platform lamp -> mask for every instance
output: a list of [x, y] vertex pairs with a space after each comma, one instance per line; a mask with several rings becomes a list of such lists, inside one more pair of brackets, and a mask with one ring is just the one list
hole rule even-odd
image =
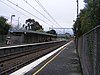
[[[6, 44], [9, 45], [11, 44], [11, 40], [10, 37], [11, 39], [10, 33], [12, 29], [12, 28], [10, 28], [8, 32], [8, 34], [6, 38]], [[11, 15], [11, 27], [12, 27], [12, 18], [16, 16], [15, 15]]]
[[12, 24], [12, 18], [16, 16], [15, 15], [11, 15], [11, 26]]
[[10, 21], [11, 25], [11, 29], [10, 27], [9, 32], [9, 34], [12, 29], [12, 20], [14, 16], [15, 18], [15, 15], [11, 15], [11, 23]]

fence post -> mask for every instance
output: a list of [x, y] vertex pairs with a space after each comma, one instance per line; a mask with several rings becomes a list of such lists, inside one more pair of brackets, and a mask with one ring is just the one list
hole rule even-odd
[[96, 75], [100, 75], [100, 27], [98, 27], [96, 33], [97, 31], [97, 51], [96, 55], [97, 53], [96, 57], [97, 61], [96, 59]]

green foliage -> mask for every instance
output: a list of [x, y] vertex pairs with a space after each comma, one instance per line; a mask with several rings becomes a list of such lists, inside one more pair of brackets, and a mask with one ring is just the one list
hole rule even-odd
[[85, 8], [82, 10], [81, 11], [74, 25], [74, 34], [77, 35], [78, 38], [80, 36], [87, 32], [93, 28], [98, 25], [100, 25], [100, 5], [100, 1], [98, 0], [96, 1], [99, 1], [99, 2], [95, 2], [95, 0], [85, 0], [86, 4]]
[[25, 24], [23, 27], [27, 28], [25, 29], [28, 30], [39, 31], [43, 31], [43, 29], [41, 25], [36, 21], [33, 19], [27, 19], [25, 23], [26, 23], [26, 27]]
[[7, 34], [9, 29], [11, 26], [7, 23], [7, 19], [1, 16], [0, 19], [0, 34], [5, 35]]
[[49, 30], [51, 31], [47, 31], [47, 33], [57, 35], [56, 31], [54, 30]]

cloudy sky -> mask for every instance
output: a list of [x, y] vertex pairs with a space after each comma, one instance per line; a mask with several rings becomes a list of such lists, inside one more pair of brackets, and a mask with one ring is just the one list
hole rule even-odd
[[[77, 7], [76, 0], [13, 0], [9, 0], [10, 2], [9, 2], [7, 0], [0, 0], [0, 16], [5, 16], [9, 21], [9, 23], [11, 19], [11, 15], [13, 15], [14, 13], [15, 17], [13, 17], [13, 24], [16, 25], [18, 24], [18, 18], [19, 16], [19, 21], [21, 24], [25, 23], [25, 20], [29, 18], [32, 18], [39, 22], [42, 26], [43, 26], [44, 30], [49, 30], [49, 27], [58, 28], [71, 28], [73, 27], [73, 23], [75, 23], [72, 21], [76, 19], [76, 11]], [[40, 7], [36, 1], [39, 1], [45, 8], [48, 12], [56, 21], [56, 22], [48, 16], [46, 12]], [[83, 0], [79, 0], [79, 8], [82, 9], [84, 8], [84, 4]], [[16, 6], [17, 5], [25, 10], [29, 12], [29, 13], [26, 12]], [[43, 15], [42, 15], [36, 11], [37, 10], [42, 13]], [[11, 4], [10, 1], [11, 2], [15, 3], [14, 4], [16, 5]], [[32, 9], [35, 8], [36, 10]], [[26, 1], [28, 2], [26, 3], [25, 1]], [[44, 14], [45, 17], [43, 17]], [[52, 24], [51, 22], [52, 20]], [[6, 4], [8, 5], [5, 5]], [[32, 6], [29, 6], [30, 5]], [[16, 10], [18, 11], [15, 11]], [[44, 21], [46, 22], [43, 22]]]

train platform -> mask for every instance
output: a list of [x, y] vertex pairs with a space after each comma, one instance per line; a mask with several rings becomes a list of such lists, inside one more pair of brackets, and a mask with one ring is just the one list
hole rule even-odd
[[29, 71], [25, 74], [23, 75], [82, 75], [81, 72], [81, 70], [78, 57], [75, 49], [75, 45], [74, 42], [69, 43], [71, 44], [65, 45], [67, 46], [63, 48], [52, 56], [50, 57], [46, 60], [37, 66], [33, 69]]

